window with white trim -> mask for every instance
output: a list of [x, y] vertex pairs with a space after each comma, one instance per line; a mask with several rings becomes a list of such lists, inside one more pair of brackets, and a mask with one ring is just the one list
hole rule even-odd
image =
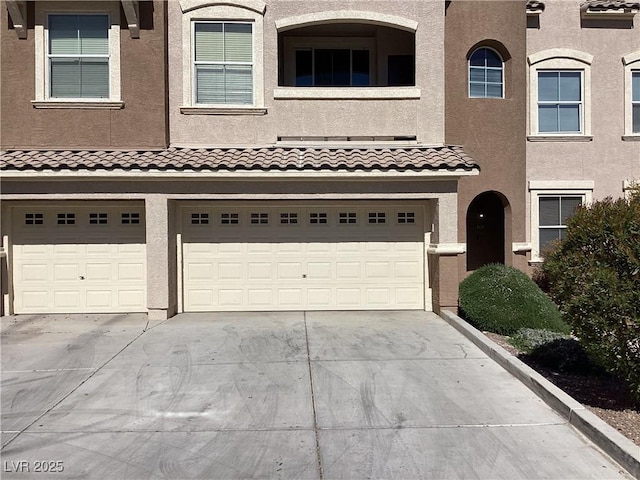
[[543, 262], [543, 252], [551, 246], [554, 241], [563, 239], [566, 231], [568, 219], [572, 216], [576, 208], [580, 205], [585, 205], [591, 202], [594, 182], [589, 180], [572, 180], [568, 181], [529, 181], [531, 216], [531, 262]]
[[543, 253], [556, 242], [564, 239], [566, 229], [568, 220], [582, 203], [584, 199], [579, 195], [543, 195], [538, 197], [538, 209], [539, 213], [538, 230], [538, 252]]
[[500, 55], [492, 49], [486, 47], [482, 47], [475, 50], [469, 58], [469, 97], [474, 98], [503, 98], [504, 94], [503, 61]]
[[109, 49], [109, 17], [105, 14], [49, 14], [48, 19], [48, 30], [47, 59], [49, 84], [48, 97], [53, 99], [58, 98], [87, 99], [106, 99], [110, 98]]
[[266, 3], [261, 0], [232, 0], [228, 1], [191, 0], [180, 3], [182, 14], [182, 67], [180, 71], [182, 82], [182, 96], [181, 115], [219, 115], [223, 114], [246, 115], [264, 115], [264, 54], [264, 36], [263, 32]]
[[583, 108], [582, 97], [582, 71], [538, 71], [538, 133], [582, 133], [582, 112]]
[[575, 50], [558, 48], [541, 51], [528, 56], [529, 69], [530, 135], [527, 140], [534, 141], [589, 141], [591, 137], [591, 67], [593, 55]]
[[199, 105], [250, 105], [254, 103], [253, 88], [253, 27], [251, 23], [239, 22], [193, 22], [193, 52], [194, 104]]
[[120, 58], [120, 5], [116, 2], [36, 2], [34, 31], [35, 47], [35, 98], [33, 104], [35, 108], [46, 108], [53, 104], [60, 108], [123, 108], [121, 97]]

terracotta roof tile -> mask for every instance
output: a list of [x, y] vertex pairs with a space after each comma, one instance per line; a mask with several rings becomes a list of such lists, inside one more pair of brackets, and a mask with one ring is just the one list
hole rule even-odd
[[416, 146], [402, 147], [276, 147], [258, 148], [214, 148], [206, 149], [172, 148], [161, 151], [127, 151], [53, 150], [49, 151], [21, 150], [0, 152], [1, 159], [0, 171], [19, 170], [54, 171], [67, 170], [148, 170], [152, 171], [165, 170], [228, 171], [247, 170], [280, 171], [295, 170], [344, 170], [357, 171], [380, 170], [469, 170], [477, 168], [477, 164], [459, 146], [425, 147]]
[[529, 11], [544, 11], [545, 7], [545, 3], [539, 0], [528, 0], [526, 5], [526, 9]]
[[588, 0], [581, 4], [581, 8], [585, 9], [587, 8], [592, 11], [620, 10], [628, 9], [633, 10], [640, 11], [640, 2], [636, 1], [607, 0], [606, 0]]

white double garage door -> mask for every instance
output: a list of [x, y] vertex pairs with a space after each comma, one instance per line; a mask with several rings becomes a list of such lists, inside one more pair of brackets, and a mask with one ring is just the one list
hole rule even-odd
[[[356, 202], [303, 204], [294, 202], [274, 204], [254, 203], [189, 202], [182, 204], [177, 222], [179, 279], [177, 283], [180, 311], [228, 311], [391, 309], [422, 309], [431, 307], [429, 298], [425, 304], [425, 206], [416, 203]], [[70, 207], [15, 208], [13, 214], [14, 309], [16, 313], [46, 313], [135, 312], [146, 311], [147, 273], [144, 209], [142, 205], [94, 206], [88, 204]]]

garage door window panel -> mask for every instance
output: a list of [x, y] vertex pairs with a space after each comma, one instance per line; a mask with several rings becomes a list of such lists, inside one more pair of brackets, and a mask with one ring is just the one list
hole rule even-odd
[[280, 213], [280, 223], [283, 224], [298, 224], [298, 217], [297, 213]]
[[192, 213], [191, 216], [191, 223], [195, 225], [205, 225], [209, 224], [209, 214], [207, 213]]
[[239, 225], [240, 221], [240, 217], [239, 213], [221, 213], [220, 216], [220, 221], [221, 225]]
[[311, 212], [309, 218], [309, 220], [310, 224], [314, 225], [321, 224], [327, 224], [328, 220], [328, 217], [326, 212]]
[[89, 224], [92, 225], [104, 225], [108, 224], [108, 217], [107, 213], [90, 213], [89, 216]]
[[75, 214], [73, 213], [58, 213], [57, 216], [57, 224], [60, 225], [73, 225], [76, 223]]
[[414, 224], [415, 222], [415, 213], [413, 212], [398, 212], [398, 215], [397, 220], [398, 224]]
[[42, 213], [26, 213], [25, 216], [25, 225], [43, 225], [44, 223], [44, 217]]
[[140, 224], [140, 214], [138, 213], [122, 213], [121, 218], [121, 223], [124, 225]]
[[357, 214], [354, 212], [343, 212], [339, 213], [339, 224], [350, 224], [352, 225], [357, 224]]
[[253, 225], [267, 225], [269, 222], [269, 214], [267, 213], [251, 213], [250, 216], [250, 223]]

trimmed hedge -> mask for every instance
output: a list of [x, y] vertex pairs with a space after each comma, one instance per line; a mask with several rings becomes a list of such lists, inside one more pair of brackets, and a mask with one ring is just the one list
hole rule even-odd
[[489, 264], [478, 269], [463, 281], [459, 287], [459, 306], [463, 317], [478, 329], [505, 335], [510, 335], [522, 328], [543, 329], [568, 334], [570, 330], [567, 324], [562, 321], [560, 313], [555, 305], [526, 274], [514, 268], [499, 264]]
[[578, 209], [568, 223], [565, 238], [554, 250], [546, 254], [540, 277], [548, 282], [550, 294], [559, 306], [565, 319], [572, 327], [574, 333], [588, 352], [612, 373], [627, 381], [636, 402], [640, 407], [640, 192], [636, 191], [629, 200], [622, 199], [614, 200], [609, 198]]

